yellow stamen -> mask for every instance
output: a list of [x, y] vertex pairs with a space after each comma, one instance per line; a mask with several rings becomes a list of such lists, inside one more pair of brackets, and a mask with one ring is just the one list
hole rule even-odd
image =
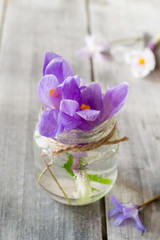
[[55, 89], [56, 88], [54, 88], [50, 90], [50, 92], [49, 96], [51, 97], [53, 92]]
[[145, 59], [141, 58], [139, 60], [139, 64], [142, 65], [146, 64], [145, 63]]
[[90, 106], [88, 105], [82, 104], [81, 106], [81, 110], [91, 109], [90, 108]]

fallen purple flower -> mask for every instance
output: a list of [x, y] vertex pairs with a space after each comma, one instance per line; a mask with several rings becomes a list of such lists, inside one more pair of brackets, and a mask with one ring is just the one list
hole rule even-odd
[[139, 230], [143, 232], [145, 232], [147, 231], [145, 227], [142, 224], [139, 218], [138, 213], [139, 206], [137, 205], [133, 205], [132, 203], [125, 205], [120, 204], [115, 197], [116, 196], [111, 196], [111, 199], [112, 203], [115, 207], [109, 213], [109, 217], [115, 216], [115, 223], [114, 221], [115, 226], [119, 226], [123, 221], [129, 219], [133, 219], [136, 227]]

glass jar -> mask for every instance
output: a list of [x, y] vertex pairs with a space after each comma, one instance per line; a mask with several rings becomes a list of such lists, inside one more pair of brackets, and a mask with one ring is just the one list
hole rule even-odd
[[[64, 152], [55, 156], [54, 161], [51, 152], [57, 150], [52, 140], [68, 145], [83, 145], [99, 141], [101, 139], [110, 133], [115, 125], [116, 121], [115, 117], [113, 117], [92, 130], [86, 132], [78, 130], [73, 130], [69, 132], [64, 132], [54, 139], [41, 136], [36, 128], [34, 135], [35, 172], [36, 179], [45, 192], [53, 199], [64, 204], [79, 205], [85, 205], [96, 201], [103, 197], [112, 188], [117, 176], [117, 162], [118, 144], [104, 145], [96, 149], [85, 152]], [[116, 140], [119, 136], [118, 129], [116, 128], [115, 132], [110, 140]], [[45, 165], [45, 161], [47, 163], [51, 172], [49, 172]]]

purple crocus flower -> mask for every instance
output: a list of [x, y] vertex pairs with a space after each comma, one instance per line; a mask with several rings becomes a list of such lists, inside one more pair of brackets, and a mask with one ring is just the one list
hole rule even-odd
[[109, 58], [109, 55], [103, 54], [103, 52], [106, 52], [109, 48], [109, 47], [108, 43], [102, 44], [96, 44], [95, 42], [96, 36], [94, 35], [87, 35], [85, 38], [85, 40], [86, 46], [79, 50], [77, 54], [80, 56], [82, 56], [86, 57], [91, 58], [95, 55], [99, 55], [100, 56], [106, 60], [110, 59]]
[[[122, 83], [110, 89], [102, 97], [101, 86], [97, 83], [92, 83], [87, 86], [82, 79], [82, 82], [79, 76], [73, 76], [69, 63], [61, 57], [53, 53], [46, 53], [45, 55], [43, 71], [45, 75], [44, 75], [40, 81], [38, 89], [38, 95], [42, 103], [47, 109], [43, 111], [38, 127], [40, 134], [47, 137], [54, 137], [61, 133], [65, 130], [67, 132], [73, 129], [77, 129], [85, 131], [91, 130], [96, 126], [110, 118], [116, 113], [117, 113], [124, 103], [128, 92], [128, 83]], [[47, 69], [53, 70], [50, 73]], [[59, 67], [60, 61], [61, 63], [61, 67]], [[52, 68], [49, 67], [52, 65]], [[81, 81], [83, 85], [81, 85]], [[69, 76], [67, 75], [72, 74]]]
[[120, 204], [117, 200], [115, 196], [111, 196], [111, 200], [115, 208], [112, 209], [109, 213], [109, 217], [115, 216], [115, 223], [114, 221], [115, 226], [119, 226], [124, 220], [129, 219], [133, 219], [136, 227], [139, 230], [143, 232], [145, 232], [147, 231], [143, 225], [142, 224], [139, 218], [138, 213], [139, 206], [137, 205], [133, 205], [132, 203], [125, 205]]

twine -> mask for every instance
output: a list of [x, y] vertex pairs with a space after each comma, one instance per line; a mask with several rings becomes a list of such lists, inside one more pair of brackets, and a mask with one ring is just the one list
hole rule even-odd
[[73, 152], [84, 152], [93, 150], [98, 148], [104, 145], [106, 145], [117, 144], [121, 142], [128, 141], [129, 139], [129, 138], [125, 136], [125, 137], [119, 139], [111, 140], [110, 140], [114, 134], [117, 128], [117, 126], [116, 122], [111, 132], [106, 136], [100, 139], [99, 141], [91, 143], [84, 145], [68, 145], [61, 143], [56, 142], [58, 141], [52, 140], [51, 144], [55, 147], [59, 148], [58, 149], [57, 151], [51, 151], [51, 153], [54, 159], [55, 156], [64, 152], [70, 151]]

